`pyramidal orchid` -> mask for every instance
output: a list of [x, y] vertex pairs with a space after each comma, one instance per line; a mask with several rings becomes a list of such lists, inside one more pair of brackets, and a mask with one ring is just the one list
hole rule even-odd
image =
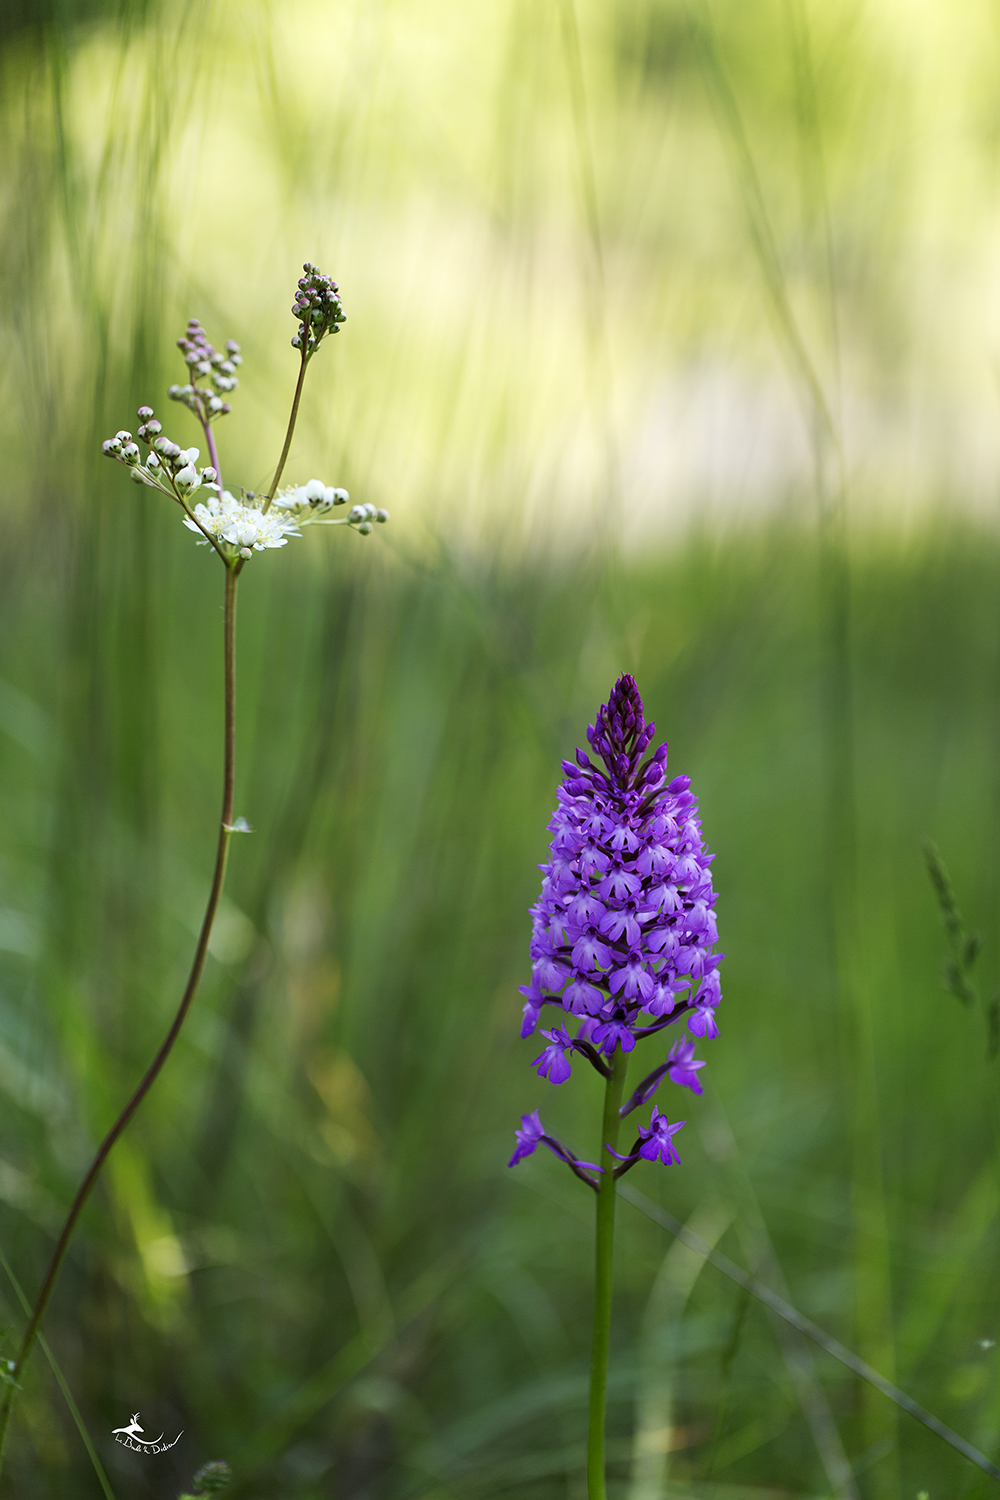
[[[596, 761], [579, 749], [574, 762], [563, 761], [564, 778], [550, 825], [552, 836], [539, 899], [532, 908], [531, 981], [520, 989], [525, 998], [521, 1036], [534, 1034], [548, 1006], [563, 1014], [557, 1023], [539, 1028], [546, 1045], [532, 1063], [541, 1077], [558, 1086], [570, 1079], [574, 1060], [584, 1058], [606, 1081], [599, 1163], [584, 1163], [543, 1128], [538, 1109], [522, 1118], [511, 1167], [544, 1144], [596, 1193], [597, 1201], [595, 1304], [588, 1443], [589, 1500], [605, 1500], [605, 1429], [616, 1180], [642, 1160], [679, 1165], [674, 1138], [686, 1121], [670, 1121], [657, 1105], [625, 1154], [618, 1151], [621, 1121], [650, 1100], [664, 1080], [701, 1095], [694, 1038], [717, 1038], [716, 1012], [721, 996], [711, 861], [702, 837], [697, 800], [685, 775], [666, 781], [667, 744], [648, 754], [656, 727], [647, 721], [634, 677], [623, 675], [586, 734]], [[626, 1070], [636, 1045], [683, 1021], [687, 1030], [623, 1103]]]

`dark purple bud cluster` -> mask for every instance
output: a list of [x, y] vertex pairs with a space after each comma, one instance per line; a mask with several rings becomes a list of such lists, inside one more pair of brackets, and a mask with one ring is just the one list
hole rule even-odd
[[346, 318], [339, 294], [338, 283], [307, 261], [303, 266], [304, 276], [299, 279], [295, 301], [291, 309], [293, 316], [300, 320], [297, 332], [291, 341], [293, 347], [300, 350], [304, 361], [310, 359], [327, 333], [336, 333]]
[[[587, 737], [591, 746], [604, 762], [614, 788], [620, 791], [637, 790], [646, 785], [652, 788], [660, 784], [667, 757], [667, 745], [663, 744], [637, 776], [637, 768], [644, 752], [654, 737], [655, 725], [644, 721], [643, 705], [633, 678], [627, 674], [618, 680], [607, 705], [600, 707], [596, 725], [588, 726]], [[576, 756], [578, 767], [584, 772], [594, 770], [588, 758], [578, 749]], [[601, 783], [608, 784], [599, 773], [595, 773]], [[564, 763], [564, 769], [571, 773], [573, 768]]]
[[[616, 1048], [628, 1054], [639, 1041], [686, 1016], [689, 1033], [706, 1039], [719, 1036], [715, 1015], [721, 996], [714, 893], [710, 870], [712, 858], [703, 842], [697, 802], [686, 775], [666, 782], [667, 744], [646, 757], [656, 726], [647, 724], [635, 679], [623, 675], [587, 733], [600, 766], [578, 749], [575, 762], [563, 761], [565, 778], [558, 792], [559, 805], [549, 825], [553, 835], [539, 899], [532, 909], [532, 982], [520, 988], [526, 998], [522, 1036], [532, 1034], [546, 1005], [557, 1005], [579, 1020], [572, 1036], [565, 1023], [541, 1033], [548, 1043], [533, 1065], [556, 1085], [570, 1078], [572, 1056], [583, 1055], [606, 1076]], [[693, 1041], [677, 1041], [665, 1062], [645, 1079], [622, 1111], [624, 1115], [650, 1098], [663, 1078], [701, 1093]], [[640, 1136], [627, 1164], [644, 1156], [676, 1161], [665, 1116], [658, 1116]]]
[[239, 343], [228, 339], [225, 351], [216, 350], [209, 342], [204, 330], [197, 319], [191, 319], [184, 334], [176, 341], [193, 379], [185, 385], [172, 384], [168, 391], [169, 398], [183, 403], [205, 424], [230, 412], [232, 406], [222, 398], [238, 387], [236, 371], [242, 360]]

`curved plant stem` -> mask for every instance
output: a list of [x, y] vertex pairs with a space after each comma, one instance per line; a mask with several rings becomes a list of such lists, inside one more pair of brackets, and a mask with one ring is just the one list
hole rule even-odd
[[[18, 1382], [37, 1337], [77, 1223], [109, 1154], [159, 1075], [176, 1041], [193, 1000], [203, 972], [213, 925], [223, 890], [233, 819], [235, 775], [235, 638], [238, 565], [227, 563], [225, 595], [224, 651], [225, 673], [225, 711], [223, 801], [213, 880], [189, 976], [176, 1015], [160, 1047], [139, 1084], [101, 1144], [74, 1199], [61, 1230], [40, 1291], [10, 1375], [13, 1381]], [[0, 1407], [0, 1463], [3, 1455], [15, 1391], [14, 1385], [5, 1382]]]
[[606, 1147], [617, 1150], [621, 1121], [620, 1112], [628, 1059], [619, 1046], [614, 1053], [612, 1072], [606, 1083], [600, 1162], [605, 1169], [600, 1181], [597, 1204], [594, 1317], [587, 1453], [588, 1500], [606, 1500], [605, 1449], [605, 1429], [613, 1279], [613, 1249], [616, 1185], [611, 1158]]
[[202, 420], [202, 426], [208, 449], [211, 463], [216, 471], [216, 477], [221, 495], [223, 484], [217, 449], [210, 423]]
[[308, 361], [303, 349], [301, 357], [300, 368], [292, 403], [287, 429], [280, 457], [263, 509], [266, 514], [269, 509], [280, 481], [290, 448], [296, 422]]

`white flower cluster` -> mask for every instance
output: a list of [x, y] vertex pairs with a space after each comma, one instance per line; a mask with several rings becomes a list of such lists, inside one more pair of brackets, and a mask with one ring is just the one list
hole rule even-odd
[[369, 504], [353, 506], [346, 517], [328, 518], [325, 513], [334, 507], [346, 504], [350, 498], [347, 490], [326, 486], [318, 479], [312, 479], [304, 485], [283, 490], [275, 496], [274, 505], [294, 515], [298, 525], [306, 525], [317, 522], [321, 524], [347, 524], [364, 535], [370, 534], [373, 522], [384, 523], [389, 519], [389, 512]]
[[311, 479], [306, 484], [281, 491], [274, 498], [274, 505], [289, 511], [324, 511], [347, 503], [350, 494], [344, 489], [326, 486], [318, 479]]
[[[279, 512], [265, 512], [250, 497], [238, 499], [227, 489], [212, 495], [203, 503], [195, 505], [192, 518], [184, 517], [184, 526], [204, 537], [209, 536], [237, 550], [242, 558], [248, 559], [253, 552], [285, 546], [289, 536], [300, 536], [295, 520]], [[204, 538], [200, 545], [209, 545]]]
[[[254, 552], [285, 546], [289, 537], [302, 535], [299, 528], [311, 524], [348, 525], [363, 535], [371, 534], [373, 524], [388, 521], [389, 513], [370, 504], [353, 505], [347, 515], [334, 519], [328, 512], [349, 502], [348, 491], [312, 479], [304, 485], [283, 490], [270, 502], [245, 491], [239, 499], [227, 490], [221, 492], [215, 467], [198, 468], [199, 448], [184, 449], [164, 435], [151, 407], [139, 407], [140, 424], [136, 435], [150, 449], [144, 463], [138, 445], [124, 429], [102, 444], [103, 453], [127, 466], [134, 481], [160, 490], [185, 509], [184, 525], [199, 535], [202, 545], [215, 544], [224, 555], [248, 560]], [[192, 499], [201, 490], [197, 503]]]

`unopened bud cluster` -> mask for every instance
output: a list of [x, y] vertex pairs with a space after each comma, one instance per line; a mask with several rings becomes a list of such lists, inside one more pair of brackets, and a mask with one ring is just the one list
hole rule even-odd
[[239, 343], [231, 339], [227, 341], [225, 352], [216, 350], [208, 340], [204, 330], [197, 319], [190, 319], [185, 335], [176, 340], [193, 378], [191, 382], [184, 385], [172, 384], [167, 396], [186, 405], [204, 424], [229, 413], [231, 405], [222, 398], [236, 389], [238, 385], [236, 370], [242, 361]]
[[369, 503], [353, 506], [347, 517], [348, 524], [357, 528], [358, 532], [363, 535], [369, 535], [372, 529], [372, 522], [383, 523], [389, 519], [389, 514], [387, 510], [376, 507]]
[[273, 502], [274, 506], [293, 516], [296, 526], [318, 522], [322, 524], [347, 524], [363, 535], [371, 534], [373, 523], [386, 523], [390, 513], [369, 503], [352, 506], [346, 517], [329, 518], [325, 513], [350, 501], [346, 489], [328, 487], [315, 478], [304, 485], [279, 492]]
[[136, 436], [149, 450], [145, 462], [130, 432], [121, 430], [101, 445], [104, 454], [117, 460], [130, 469], [133, 480], [158, 489], [183, 503], [189, 495], [203, 486], [218, 490], [216, 469], [210, 466], [197, 468], [200, 450], [195, 447], [185, 449], [164, 435], [151, 407], [145, 406], [138, 409], [139, 425]]
[[327, 333], [335, 333], [346, 318], [339, 295], [338, 283], [307, 261], [303, 267], [304, 275], [299, 280], [295, 301], [291, 310], [294, 317], [300, 320], [297, 332], [291, 341], [293, 347], [301, 351], [304, 362], [310, 359]]

